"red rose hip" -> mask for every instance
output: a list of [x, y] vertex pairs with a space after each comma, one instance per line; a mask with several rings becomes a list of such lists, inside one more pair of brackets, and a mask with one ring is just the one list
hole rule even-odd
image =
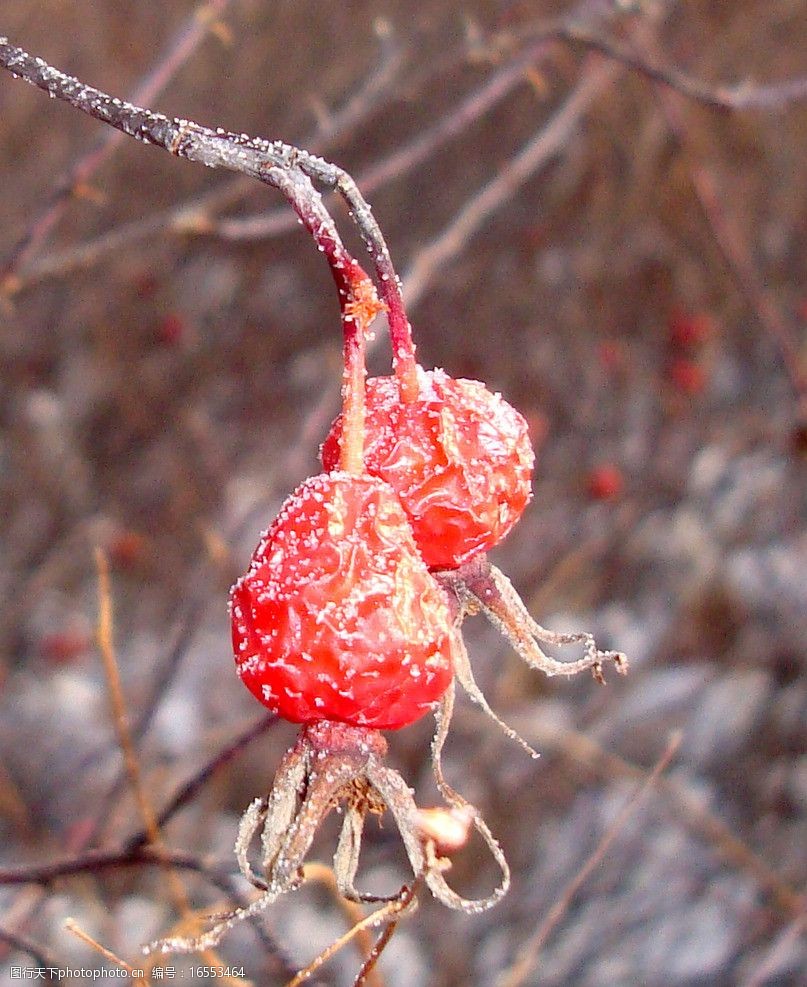
[[445, 596], [418, 554], [407, 519], [391, 487], [375, 477], [336, 472], [307, 479], [288, 500], [256, 549], [247, 572], [231, 591], [232, 637], [238, 674], [256, 698], [288, 721], [308, 723], [329, 719], [379, 729], [396, 729], [419, 719], [442, 696], [452, 679], [451, 621]]
[[[419, 550], [429, 568], [454, 568], [496, 545], [509, 532], [530, 500], [534, 456], [525, 419], [510, 405], [477, 381], [451, 378], [442, 370], [425, 371], [418, 367], [418, 394], [414, 400], [403, 401], [398, 377], [379, 377], [367, 379], [364, 461], [366, 471], [386, 481], [396, 492], [410, 521]], [[325, 470], [335, 467], [339, 460], [342, 416], [334, 422], [321, 451]]]

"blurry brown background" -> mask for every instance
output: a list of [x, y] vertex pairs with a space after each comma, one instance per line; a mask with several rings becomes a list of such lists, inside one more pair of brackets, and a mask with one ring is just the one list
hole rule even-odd
[[[601, 645], [628, 651], [632, 674], [600, 688], [587, 678], [551, 684], [522, 666], [495, 634], [472, 620], [465, 625], [477, 676], [495, 708], [544, 754], [534, 763], [464, 701], [447, 748], [449, 780], [481, 808], [514, 867], [514, 888], [499, 908], [477, 918], [449, 913], [429, 900], [397, 932], [380, 966], [388, 985], [502, 985], [517, 957], [677, 729], [684, 737], [662, 787], [632, 814], [518, 983], [541, 985], [788, 985], [803, 982], [805, 845], [805, 437], [794, 382], [806, 317], [807, 108], [802, 104], [732, 112], [710, 109], [571, 44], [548, 44], [486, 113], [465, 119], [456, 109], [508, 69], [541, 19], [575, 13], [588, 28], [712, 85], [775, 82], [807, 74], [807, 6], [795, 0], [726, 3], [332, 2], [235, 0], [149, 105], [171, 115], [318, 148], [361, 180], [380, 162], [452, 119], [454, 128], [415, 169], [393, 166], [367, 191], [401, 273], [423, 263], [423, 252], [551, 119], [583, 80], [611, 66], [547, 163], [513, 188], [431, 276], [411, 312], [422, 362], [486, 381], [529, 416], [538, 448], [534, 503], [496, 557], [545, 626], [595, 631]], [[123, 786], [102, 668], [92, 640], [97, 610], [93, 549], [100, 544], [111, 561], [120, 669], [144, 773], [156, 806], [261, 712], [231, 672], [226, 591], [288, 490], [317, 467], [317, 447], [338, 404], [339, 326], [332, 284], [320, 256], [298, 226], [252, 240], [224, 220], [288, 212], [275, 192], [126, 140], [74, 195], [56, 226], [24, 256], [14, 252], [71, 166], [105, 137], [104, 127], [4, 74], [0, 75], [0, 265], [10, 260], [0, 318], [0, 844], [3, 867], [40, 864], [93, 843], [116, 846], [140, 824]], [[197, 5], [188, 0], [121, 3], [3, 0], [0, 33], [99, 88], [126, 97], [160, 63]], [[29, 939], [66, 968], [102, 962], [61, 927], [66, 915], [134, 963], [139, 943], [166, 932], [174, 919], [164, 878], [150, 867], [55, 882], [50, 888], [0, 886], [0, 929]], [[215, 777], [165, 829], [169, 845], [235, 865], [230, 853], [239, 812], [264, 790], [295, 730], [281, 723]], [[344, 930], [344, 918], [325, 894], [305, 890], [270, 908], [266, 922], [296, 968]], [[426, 722], [391, 737], [391, 757], [426, 805], [433, 801]], [[392, 826], [369, 828], [364, 885], [386, 891], [407, 879]], [[252, 930], [225, 939], [221, 953], [261, 984], [284, 982]], [[466, 893], [485, 893], [496, 877], [482, 847], [471, 845], [452, 877]], [[318, 982], [349, 984], [360, 962], [349, 947]], [[0, 941], [0, 980], [37, 961]], [[209, 885], [189, 876], [194, 903], [221, 902]], [[335, 217], [358, 250], [346, 213], [334, 202]], [[382, 373], [389, 357], [381, 345], [372, 366]], [[328, 860], [330, 829], [314, 855]]]

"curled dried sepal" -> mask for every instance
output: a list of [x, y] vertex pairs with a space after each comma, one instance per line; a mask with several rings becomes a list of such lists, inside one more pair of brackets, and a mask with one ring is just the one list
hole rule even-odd
[[[474, 702], [495, 722], [508, 737], [516, 742], [534, 758], [540, 755], [492, 710], [474, 678], [469, 658], [461, 634], [461, 625], [466, 616], [481, 613], [507, 638], [521, 657], [531, 666], [549, 675], [572, 676], [590, 668], [596, 680], [604, 683], [603, 667], [605, 662], [612, 662], [620, 675], [627, 672], [628, 664], [626, 656], [619, 652], [598, 650], [594, 637], [587, 632], [564, 634], [553, 632], [536, 623], [507, 577], [487, 560], [487, 556], [481, 555], [457, 568], [433, 571], [434, 576], [446, 591], [453, 620], [452, 662], [456, 679]], [[558, 646], [581, 643], [585, 649], [585, 656], [577, 661], [563, 662], [546, 655], [537, 641]], [[447, 787], [442, 779], [439, 756], [445, 734], [442, 726], [437, 732], [442, 738], [434, 750], [435, 772], [444, 795], [450, 802]], [[453, 688], [445, 694], [440, 708], [451, 710], [453, 706]], [[442, 723], [447, 715], [443, 713], [437, 723]]]
[[461, 614], [457, 619], [453, 644], [453, 665], [456, 679], [474, 703], [478, 705], [489, 718], [493, 720], [506, 735], [518, 744], [533, 758], [538, 758], [539, 754], [513, 729], [504, 722], [492, 709], [474, 677], [468, 653], [460, 633], [460, 625], [462, 618]]
[[[477, 809], [446, 782], [442, 768], [442, 752], [453, 712], [455, 688], [453, 682], [445, 693], [435, 711], [436, 729], [432, 744], [432, 761], [435, 780], [439, 790], [449, 806], [461, 813], [469, 815], [474, 827], [481, 835], [500, 869], [502, 877], [499, 886], [486, 898], [474, 900], [463, 899], [450, 889], [441, 878], [436, 890], [430, 882], [429, 887], [438, 899], [449, 907], [469, 913], [478, 913], [494, 906], [509, 890], [511, 877], [508, 863], [500, 846]], [[432, 850], [435, 844], [429, 843]]]
[[[450, 848], [424, 829], [423, 818], [412, 793], [399, 774], [383, 764], [387, 743], [378, 731], [327, 720], [304, 726], [293, 748], [283, 758], [269, 797], [255, 799], [244, 813], [239, 828], [235, 850], [240, 872], [262, 893], [250, 905], [213, 918], [210, 929], [195, 937], [168, 937], [145, 946], [145, 953], [187, 953], [213, 948], [236, 922], [255, 916], [286, 893], [297, 889], [303, 882], [303, 863], [319, 826], [332, 809], [343, 804], [345, 811], [334, 859], [334, 870], [338, 891], [348, 899], [364, 902], [401, 902], [404, 890], [389, 896], [366, 895], [355, 888], [364, 823], [368, 813], [380, 814], [389, 809], [398, 827], [416, 881], [423, 880], [438, 900], [452, 908], [475, 914], [494, 905], [509, 888], [509, 870], [501, 849], [474, 807], [441, 782], [454, 820], [468, 819], [485, 839], [503, 873], [502, 883], [490, 896], [479, 900], [467, 900], [450, 889], [443, 875], [451, 863], [437, 852]], [[261, 849], [260, 874], [250, 862], [250, 848], [260, 832]], [[416, 906], [414, 901], [405, 906], [404, 912]]]
[[[531, 666], [550, 676], [572, 676], [589, 669], [598, 681], [604, 681], [603, 670], [604, 664], [611, 661], [619, 674], [626, 674], [628, 667], [627, 657], [618, 651], [600, 651], [593, 636], [589, 632], [570, 633], [557, 633], [540, 626], [531, 616], [520, 597], [506, 576], [482, 555], [456, 570], [437, 571], [435, 575], [453, 599], [456, 620], [459, 624], [465, 616], [481, 612], [510, 642], [519, 655]], [[560, 661], [545, 654], [538, 641], [555, 646], [578, 644], [584, 646], [585, 656], [579, 660], [568, 662]]]
[[374, 765], [368, 777], [375, 788], [382, 795], [396, 822], [414, 873], [422, 876], [434, 897], [449, 908], [471, 914], [482, 912], [494, 906], [509, 890], [510, 880], [509, 867], [500, 846], [493, 836], [476, 808], [446, 786], [453, 796], [449, 804], [458, 808], [464, 807], [471, 813], [473, 825], [482, 836], [492, 853], [502, 872], [502, 879], [498, 887], [489, 895], [481, 899], [466, 899], [451, 889], [442, 874], [450, 868], [450, 859], [439, 856], [434, 841], [423, 837], [419, 819], [419, 812], [411, 791], [398, 773], [381, 765]]

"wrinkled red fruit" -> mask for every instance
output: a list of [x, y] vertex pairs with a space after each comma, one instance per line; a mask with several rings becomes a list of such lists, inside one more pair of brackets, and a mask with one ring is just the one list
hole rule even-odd
[[[494, 546], [510, 531], [531, 498], [530, 482], [534, 458], [526, 421], [513, 407], [478, 381], [452, 378], [441, 370], [424, 371], [419, 368], [419, 396], [414, 402], [402, 403], [398, 380], [394, 376], [367, 379], [364, 461], [366, 471], [385, 480], [395, 490], [410, 520], [418, 548], [429, 568], [453, 568]], [[340, 415], [333, 424], [321, 451], [325, 470], [334, 469], [339, 460]]]
[[307, 723], [330, 719], [378, 729], [396, 729], [417, 720], [443, 695], [452, 678], [450, 617], [445, 597], [416, 550], [409, 523], [392, 489], [377, 478], [336, 472], [307, 479], [288, 500], [256, 549], [246, 575], [237, 582], [231, 593], [232, 636], [238, 674], [257, 699], [289, 721]]

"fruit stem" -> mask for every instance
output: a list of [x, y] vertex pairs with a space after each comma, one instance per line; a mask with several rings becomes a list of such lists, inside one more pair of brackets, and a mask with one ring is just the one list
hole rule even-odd
[[358, 474], [363, 472], [363, 462], [365, 413], [366, 343], [370, 335], [370, 327], [376, 316], [385, 309], [384, 303], [379, 300], [374, 283], [352, 258], [346, 270], [349, 283], [348, 297], [342, 306], [342, 314], [344, 345], [344, 370], [342, 391], [343, 407], [343, 419], [339, 468], [346, 472]]
[[355, 319], [343, 312], [344, 354], [344, 366], [342, 388], [342, 429], [340, 450], [339, 467], [342, 471], [353, 474], [360, 474], [363, 470], [364, 427], [365, 423], [365, 333]]
[[368, 332], [375, 317], [387, 307], [378, 297], [373, 282], [344, 246], [332, 218], [322, 203], [322, 198], [305, 174], [279, 171], [272, 176], [276, 185], [284, 194], [326, 258], [338, 291], [344, 339], [344, 367], [342, 388], [343, 422], [339, 469], [355, 474], [363, 473], [364, 422], [365, 418], [365, 355]]
[[404, 306], [401, 283], [396, 273], [386, 241], [369, 205], [362, 195], [354, 180], [344, 170], [336, 169], [337, 174], [336, 187], [347, 203], [373, 260], [381, 297], [386, 306], [393, 357], [393, 366], [400, 383], [402, 399], [406, 402], [414, 401], [418, 394], [417, 362], [411, 328]]
[[381, 295], [386, 305], [393, 356], [393, 368], [399, 380], [402, 399], [407, 403], [412, 402], [417, 398], [418, 388], [417, 365], [411, 327], [404, 308], [400, 282], [393, 268], [388, 253], [377, 260], [376, 265], [381, 284]]

